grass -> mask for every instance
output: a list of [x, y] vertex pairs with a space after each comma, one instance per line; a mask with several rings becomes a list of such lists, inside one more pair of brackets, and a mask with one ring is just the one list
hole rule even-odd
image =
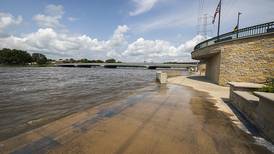
[[260, 92], [267, 92], [274, 93], [274, 78], [270, 78], [272, 79], [269, 79], [267, 83], [263, 88], [259, 89]]

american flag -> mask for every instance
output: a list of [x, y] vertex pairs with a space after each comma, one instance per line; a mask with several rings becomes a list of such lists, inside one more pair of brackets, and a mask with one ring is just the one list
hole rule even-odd
[[221, 1], [222, 0], [220, 0], [215, 12], [214, 15], [212, 22], [213, 25], [215, 21], [215, 19], [218, 13], [220, 13]]

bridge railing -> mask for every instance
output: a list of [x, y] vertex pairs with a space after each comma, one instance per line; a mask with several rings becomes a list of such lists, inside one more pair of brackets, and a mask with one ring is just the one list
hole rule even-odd
[[218, 36], [207, 40], [202, 42], [198, 44], [194, 47], [194, 50], [206, 47], [220, 42], [227, 41], [239, 38], [247, 37], [260, 34], [269, 33], [274, 32], [274, 21], [270, 22], [253, 26], [240, 29], [230, 32], [223, 34], [218, 37]]

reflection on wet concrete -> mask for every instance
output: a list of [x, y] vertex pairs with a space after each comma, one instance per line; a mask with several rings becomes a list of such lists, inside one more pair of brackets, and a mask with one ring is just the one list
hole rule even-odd
[[58, 142], [48, 137], [43, 137], [45, 138], [42, 138], [36, 141], [30, 143], [23, 147], [18, 150], [16, 150], [13, 152], [10, 153], [12, 154], [23, 154], [40, 153], [45, 153], [47, 149], [52, 148], [56, 146], [60, 145]]
[[179, 153], [263, 153], [272, 153], [264, 147], [257, 145], [250, 134], [244, 132], [234, 125], [227, 114], [218, 110], [215, 105], [215, 100], [210, 98], [206, 93], [195, 91], [191, 88], [173, 85], [161, 85], [157, 91], [150, 90], [133, 95], [121, 100], [117, 100], [97, 106], [80, 113], [74, 114], [46, 125], [40, 128], [1, 142], [0, 153], [104, 153], [158, 153], [170, 153], [174, 154]]
[[110, 118], [120, 113], [129, 107], [133, 106], [134, 104], [138, 102], [138, 100], [143, 98], [147, 95], [144, 94], [142, 95], [135, 95], [137, 96], [130, 98], [132, 99], [127, 99], [125, 103], [120, 104], [111, 108], [108, 108], [100, 110], [96, 114], [96, 116], [92, 117], [89, 118], [83, 121], [74, 123], [72, 126], [74, 127], [72, 128], [78, 129], [82, 131], [86, 131], [89, 130], [89, 127], [96, 123], [105, 118]]

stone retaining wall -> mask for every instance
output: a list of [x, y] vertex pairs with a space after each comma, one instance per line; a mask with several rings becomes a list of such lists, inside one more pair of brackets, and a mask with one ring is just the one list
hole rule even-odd
[[265, 82], [267, 78], [274, 77], [274, 33], [270, 33], [270, 34], [253, 37], [243, 38], [231, 41], [216, 44], [211, 46], [196, 50], [192, 54], [192, 59], [203, 60], [206, 64], [206, 74], [208, 78], [212, 81], [221, 85], [226, 85], [229, 81], [244, 82], [250, 82], [261, 83]]

